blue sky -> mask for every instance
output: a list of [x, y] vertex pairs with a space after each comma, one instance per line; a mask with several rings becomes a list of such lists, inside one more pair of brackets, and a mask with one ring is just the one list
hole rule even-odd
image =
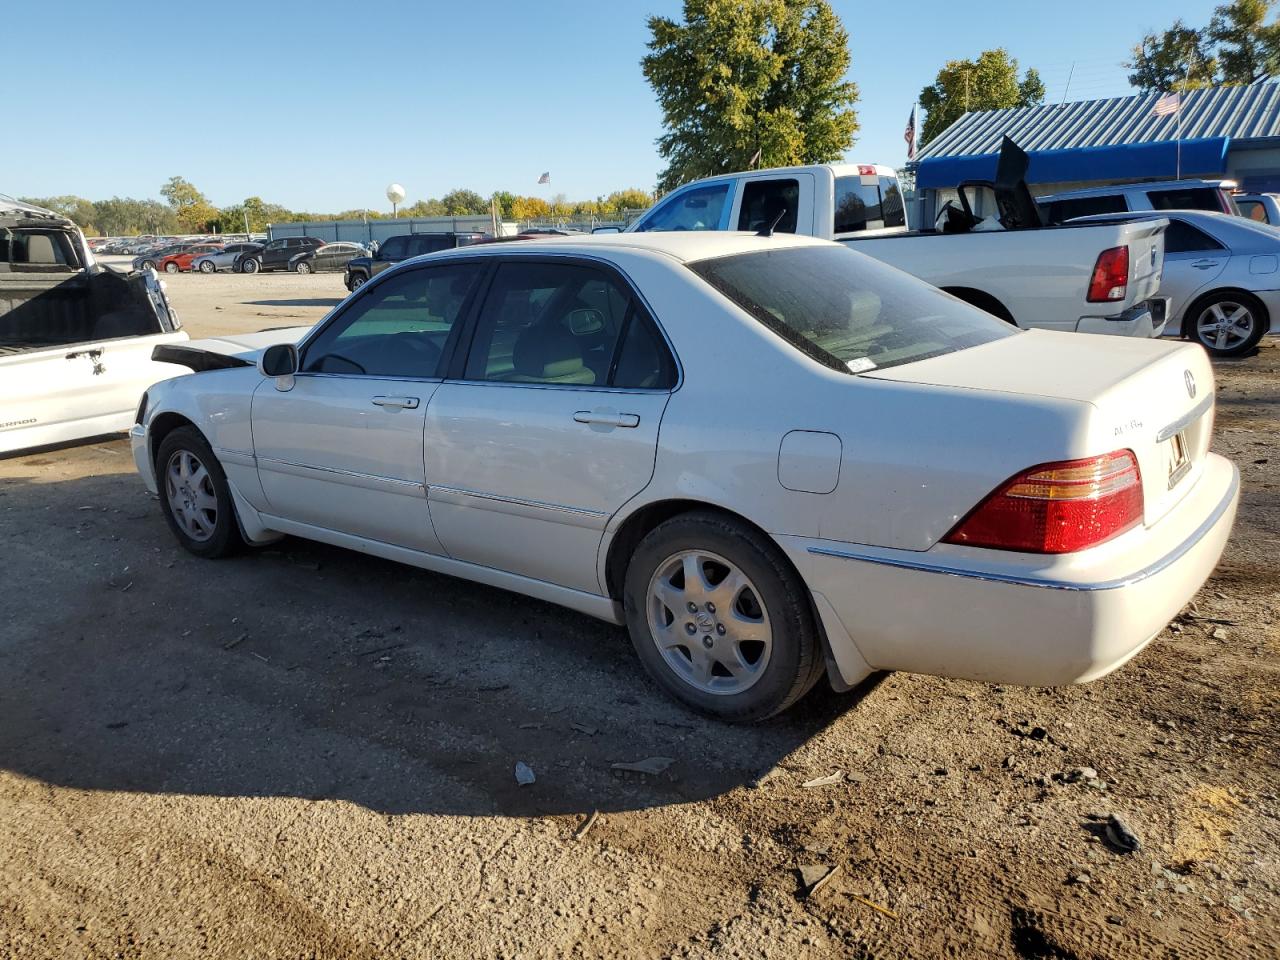
[[[320, 211], [386, 206], [383, 190], [392, 179], [405, 184], [409, 203], [459, 187], [588, 198], [627, 186], [652, 187], [662, 166], [654, 145], [661, 118], [638, 65], [648, 37], [647, 14], [679, 15], [680, 0], [442, 0], [355, 2], [264, 0], [132, 5], [90, 0], [3, 0], [6, 102], [0, 165], [0, 192], [18, 195], [154, 196], [169, 175], [184, 175], [221, 206], [253, 195], [297, 209]], [[975, 6], [925, 0], [903, 5], [833, 0], [849, 33], [861, 131], [849, 159], [897, 164], [905, 158], [902, 134], [913, 101], [944, 61], [1003, 45], [1026, 66], [1039, 67], [1053, 99], [1061, 99], [1071, 64], [1076, 62], [1070, 100], [1128, 93], [1122, 61], [1143, 33], [1182, 17], [1194, 25], [1207, 22], [1216, 0], [1076, 0], [1067, 7], [1038, 0], [988, 0]], [[543, 170], [552, 173], [551, 189], [535, 185]]]

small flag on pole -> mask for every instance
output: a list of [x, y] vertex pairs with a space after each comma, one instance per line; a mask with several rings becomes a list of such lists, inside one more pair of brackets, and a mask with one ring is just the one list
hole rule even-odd
[[541, 185], [550, 184], [550, 172], [545, 172], [540, 175], [537, 182]]
[[913, 105], [904, 133], [904, 140], [907, 145], [907, 151], [906, 156], [908, 161], [914, 160], [916, 151], [916, 107]]
[[1160, 97], [1153, 106], [1152, 115], [1157, 117], [1171, 115], [1178, 113], [1181, 107], [1180, 93], [1175, 91], [1166, 94]]

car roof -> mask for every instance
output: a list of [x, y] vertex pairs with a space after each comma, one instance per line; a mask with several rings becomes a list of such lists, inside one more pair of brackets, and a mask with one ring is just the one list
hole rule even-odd
[[1272, 245], [1280, 242], [1280, 229], [1245, 217], [1214, 211], [1174, 209], [1176, 210], [1139, 211], [1099, 214], [1069, 219], [1066, 223], [1101, 222], [1125, 222], [1138, 220], [1175, 219], [1183, 220], [1208, 232], [1220, 241], [1225, 241], [1234, 253], [1253, 251], [1255, 244], [1259, 244], [1269, 252], [1274, 252]]
[[1136, 191], [1188, 189], [1209, 187], [1233, 190], [1237, 185], [1237, 181], [1226, 179], [1184, 179], [1182, 180], [1112, 184], [1055, 193], [1035, 198], [1041, 203], [1058, 200]]
[[524, 240], [513, 244], [487, 244], [471, 245], [429, 255], [434, 258], [469, 255], [504, 256], [545, 253], [599, 256], [618, 251], [639, 251], [661, 254], [680, 262], [689, 262], [734, 254], [808, 246], [832, 246], [833, 242], [780, 232], [766, 238], [751, 232], [704, 231], [583, 235], [579, 237], [558, 236]]

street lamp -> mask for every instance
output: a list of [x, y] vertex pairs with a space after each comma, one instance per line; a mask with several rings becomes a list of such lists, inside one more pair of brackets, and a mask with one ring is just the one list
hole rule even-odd
[[405, 199], [406, 193], [404, 187], [397, 183], [392, 182], [386, 189], [386, 195], [388, 199], [393, 205], [393, 218], [398, 217], [398, 204]]

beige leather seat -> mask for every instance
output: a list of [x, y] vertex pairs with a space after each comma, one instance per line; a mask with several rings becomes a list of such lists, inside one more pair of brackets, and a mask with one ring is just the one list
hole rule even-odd
[[581, 345], [578, 338], [557, 323], [531, 326], [522, 331], [515, 341], [512, 358], [515, 373], [510, 379], [516, 382], [535, 382], [592, 385], [596, 382], [596, 373], [585, 364]]

